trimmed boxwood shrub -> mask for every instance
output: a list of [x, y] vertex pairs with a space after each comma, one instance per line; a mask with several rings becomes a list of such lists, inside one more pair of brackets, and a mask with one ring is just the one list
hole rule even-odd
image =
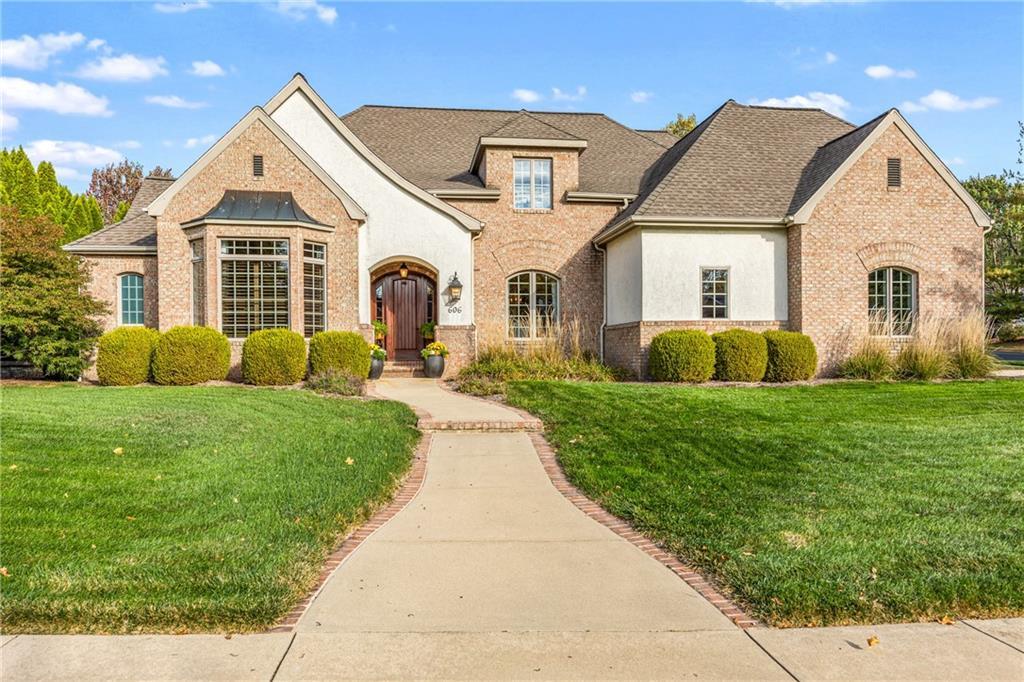
[[809, 336], [798, 332], [771, 330], [763, 333], [767, 348], [767, 367], [764, 380], [770, 382], [783, 382], [807, 380], [813, 377], [817, 368], [817, 355], [815, 345]]
[[155, 348], [160, 336], [157, 330], [145, 327], [120, 327], [102, 335], [99, 340], [96, 367], [99, 382], [104, 385], [119, 386], [135, 385], [147, 381], [150, 376], [151, 364]]
[[285, 329], [268, 329], [255, 332], [247, 337], [243, 345], [241, 365], [243, 378], [248, 383], [256, 385], [292, 385], [302, 380], [306, 371], [306, 344], [301, 334]]
[[741, 329], [731, 329], [711, 335], [716, 348], [715, 379], [723, 381], [758, 382], [764, 378], [767, 367], [768, 356], [766, 339], [761, 334]]
[[648, 370], [652, 378], [657, 381], [688, 382], [704, 382], [711, 378], [715, 369], [715, 345], [709, 335], [701, 330], [677, 330], [660, 333], [652, 339], [649, 350]]
[[330, 370], [338, 370], [356, 377], [368, 377], [371, 359], [369, 345], [361, 335], [355, 332], [336, 331], [316, 332], [310, 340], [309, 354], [311, 375], [317, 375]]
[[229, 370], [231, 353], [230, 345], [226, 336], [212, 328], [199, 326], [178, 326], [170, 329], [159, 338], [153, 357], [152, 371], [154, 382], [166, 385], [190, 385], [212, 380], [222, 380], [226, 378]]

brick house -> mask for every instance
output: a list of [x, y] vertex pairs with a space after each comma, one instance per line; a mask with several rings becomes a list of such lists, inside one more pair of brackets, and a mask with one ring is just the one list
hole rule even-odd
[[415, 358], [424, 343], [419, 326], [430, 321], [451, 351], [449, 369], [457, 369], [490, 344], [530, 343], [572, 325], [585, 348], [642, 377], [650, 338], [668, 328], [801, 330], [815, 339], [825, 373], [848, 351], [850, 335], [868, 333], [869, 310], [885, 321], [870, 333], [905, 337], [916, 315], [962, 316], [981, 309], [983, 290], [983, 234], [990, 220], [896, 109], [857, 127], [820, 110], [745, 106], [728, 101], [681, 140], [661, 131], [634, 130], [599, 114], [364, 106], [339, 118], [299, 74], [263, 107], [255, 107], [177, 179], [147, 178], [124, 220], [66, 246], [92, 265], [92, 292], [113, 307], [104, 325], [141, 324], [165, 330], [176, 325], [208, 325], [227, 333], [237, 354], [246, 335], [261, 328], [287, 327], [309, 336], [321, 329], [359, 330], [370, 339], [373, 320], [386, 321], [389, 359]]

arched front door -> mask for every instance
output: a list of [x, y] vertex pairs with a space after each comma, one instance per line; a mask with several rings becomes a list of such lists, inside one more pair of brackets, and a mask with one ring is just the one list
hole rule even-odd
[[436, 321], [436, 286], [434, 278], [425, 271], [416, 271], [411, 268], [404, 278], [400, 272], [391, 272], [378, 276], [374, 281], [372, 291], [373, 299], [371, 308], [374, 312], [374, 320], [382, 320], [387, 324], [388, 332], [383, 344], [390, 360], [405, 360], [418, 359], [420, 351], [425, 344], [420, 328], [424, 323]]

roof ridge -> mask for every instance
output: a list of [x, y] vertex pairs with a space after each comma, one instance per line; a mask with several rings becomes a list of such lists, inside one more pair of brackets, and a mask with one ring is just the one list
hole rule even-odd
[[554, 125], [542, 120], [529, 111], [524, 109], [520, 114], [528, 117], [532, 120], [536, 121], [544, 126], [549, 127], [565, 135], [567, 135], [573, 139], [579, 140], [583, 139], [576, 135]]
[[[639, 137], [649, 143], [666, 150], [666, 151], [672, 147], [666, 147], [643, 135], [635, 129], [625, 125], [625, 124], [601, 112], [600, 116], [617, 126]], [[664, 130], [660, 131], [650, 131], [653, 132], [664, 132]]]
[[796, 112], [815, 112], [824, 114], [836, 120], [851, 126], [856, 127], [850, 122], [835, 114], [820, 107], [791, 107], [771, 105], [749, 104], [742, 104], [730, 99], [736, 106], [753, 109], [761, 109], [785, 111]]
[[697, 135], [687, 149], [682, 151], [679, 157], [672, 163], [672, 167], [647, 194], [632, 213], [634, 215], [641, 211], [645, 205], [661, 194], [671, 179], [678, 173], [683, 160], [701, 141], [704, 135], [713, 125], [722, 111], [731, 103], [736, 104], [732, 99], [726, 101], [690, 131], [676, 142], [666, 153], [667, 154], [678, 145], [682, 143], [693, 134]]
[[486, 112], [497, 113], [517, 113], [563, 115], [605, 116], [604, 112], [557, 111], [530, 110], [521, 108], [517, 109], [470, 107], [454, 107], [432, 106], [404, 105], [372, 104], [364, 104], [338, 118], [345, 118], [363, 109], [376, 108], [415, 110]]
[[883, 118], [891, 113], [895, 109], [890, 109], [858, 126], [853, 127], [852, 129], [834, 138], [819, 146], [818, 149], [822, 149], [834, 143], [839, 141], [848, 136]]

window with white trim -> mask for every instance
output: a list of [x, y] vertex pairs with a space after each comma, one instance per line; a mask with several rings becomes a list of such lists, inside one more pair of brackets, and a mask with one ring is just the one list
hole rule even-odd
[[243, 338], [258, 330], [289, 327], [289, 240], [224, 239], [220, 241], [221, 295], [221, 331], [231, 338]]
[[304, 335], [310, 338], [314, 333], [326, 330], [326, 244], [311, 242], [303, 242], [304, 292]]
[[730, 316], [728, 312], [729, 282], [729, 270], [725, 268], [701, 268], [701, 318], [706, 319], [726, 319]]
[[205, 278], [204, 255], [204, 240], [198, 239], [190, 242], [191, 253], [192, 283], [192, 325], [199, 326], [204, 324], [205, 312]]
[[552, 160], [541, 158], [514, 158], [514, 208], [519, 209], [550, 209], [552, 205]]
[[894, 267], [875, 269], [868, 276], [868, 308], [871, 334], [881, 336], [907, 336], [911, 334], [917, 311], [917, 275], [911, 271]]
[[144, 279], [142, 275], [135, 273], [126, 273], [119, 276], [119, 297], [120, 325], [144, 325]]
[[507, 282], [508, 336], [513, 339], [524, 339], [543, 338], [554, 334], [559, 314], [559, 282], [554, 276], [543, 272], [527, 271], [510, 277]]

